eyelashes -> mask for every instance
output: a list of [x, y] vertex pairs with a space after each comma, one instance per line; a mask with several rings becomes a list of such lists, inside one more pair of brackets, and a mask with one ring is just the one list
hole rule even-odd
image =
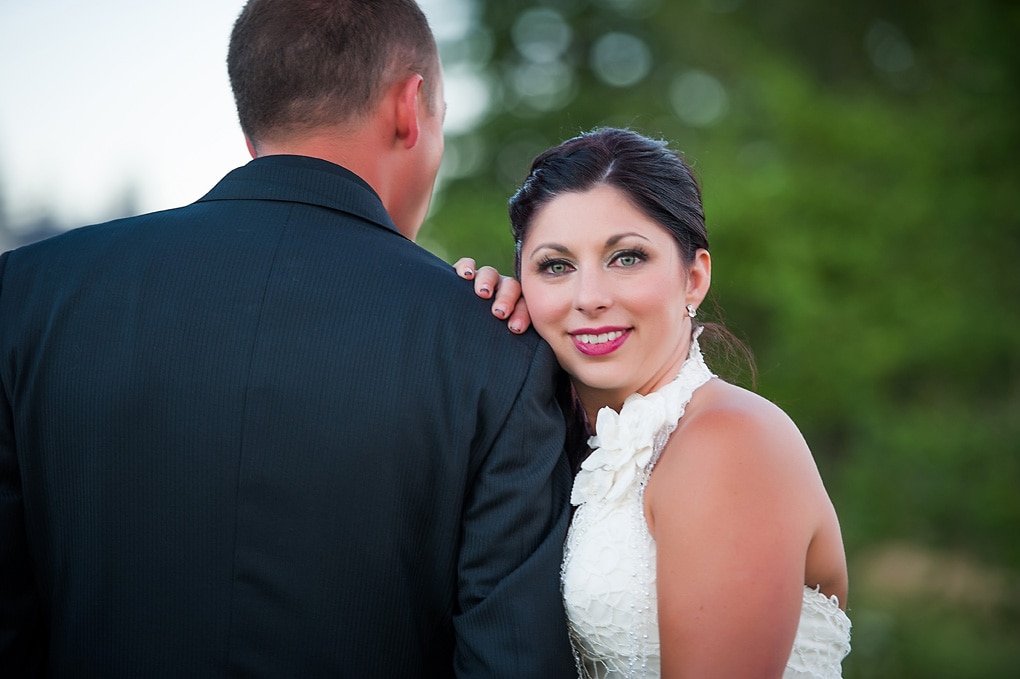
[[[627, 269], [636, 266], [649, 259], [648, 253], [643, 248], [635, 247], [613, 252], [608, 259], [608, 266]], [[545, 255], [535, 265], [536, 272], [550, 276], [557, 276], [566, 274], [576, 269], [575, 264], [568, 259]]]
[[[648, 253], [642, 248], [635, 247], [615, 253], [611, 259], [611, 263], [618, 263], [627, 268], [649, 259]], [[635, 260], [628, 264], [622, 262], [625, 260]]]
[[561, 275], [570, 271], [573, 267], [568, 261], [560, 258], [554, 258], [547, 255], [542, 258], [536, 265], [536, 272], [549, 275]]

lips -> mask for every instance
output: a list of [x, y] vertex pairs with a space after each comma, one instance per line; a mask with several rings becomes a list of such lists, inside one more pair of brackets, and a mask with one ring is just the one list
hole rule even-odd
[[614, 328], [615, 329], [585, 329], [570, 334], [571, 338], [577, 350], [588, 356], [602, 356], [612, 353], [622, 346], [630, 334], [630, 330]]

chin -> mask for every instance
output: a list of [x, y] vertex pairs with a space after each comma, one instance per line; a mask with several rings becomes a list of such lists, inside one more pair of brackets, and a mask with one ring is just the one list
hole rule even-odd
[[624, 381], [605, 374], [592, 374], [591, 371], [578, 371], [573, 373], [569, 373], [572, 381], [576, 386], [591, 391], [605, 392], [607, 394], [617, 394], [621, 393], [628, 395], [635, 392], [636, 388], [632, 385], [629, 385]]

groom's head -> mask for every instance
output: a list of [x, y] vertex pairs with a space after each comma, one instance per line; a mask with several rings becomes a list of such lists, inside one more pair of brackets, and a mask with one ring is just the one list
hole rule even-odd
[[370, 114], [388, 86], [412, 74], [422, 75], [426, 103], [433, 104], [441, 75], [437, 48], [425, 15], [413, 0], [249, 0], [235, 23], [228, 52], [228, 70], [243, 132], [254, 140], [340, 123], [354, 124]]
[[442, 71], [436, 44], [425, 15], [413, 0], [249, 0], [234, 26], [228, 56], [228, 68], [241, 126], [253, 156], [293, 154], [322, 158], [348, 168], [370, 184], [379, 196], [399, 231], [413, 240], [426, 215], [443, 152], [442, 122], [445, 111]]

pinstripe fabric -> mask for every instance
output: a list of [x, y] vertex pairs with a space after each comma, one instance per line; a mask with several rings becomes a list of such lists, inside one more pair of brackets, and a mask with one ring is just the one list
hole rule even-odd
[[422, 677], [445, 676], [569, 677], [573, 671], [559, 597], [558, 570], [567, 518], [568, 471], [561, 454], [562, 420], [551, 399], [556, 367], [550, 350], [534, 336], [512, 337], [447, 265], [397, 234], [372, 189], [346, 170], [317, 159], [281, 156], [259, 159], [231, 173], [204, 198], [185, 208], [78, 229], [0, 258], [0, 616], [0, 676], [16, 676], [36, 658], [40, 677]]

